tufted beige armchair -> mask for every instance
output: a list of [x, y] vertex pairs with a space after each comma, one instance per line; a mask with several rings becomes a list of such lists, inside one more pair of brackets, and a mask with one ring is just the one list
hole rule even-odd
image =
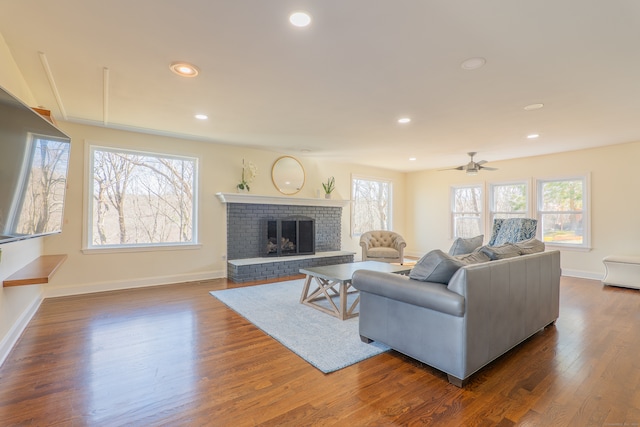
[[362, 260], [366, 261], [397, 262], [403, 265], [403, 251], [406, 243], [402, 236], [392, 231], [382, 230], [376, 230], [363, 233], [360, 239], [360, 245], [362, 248]]

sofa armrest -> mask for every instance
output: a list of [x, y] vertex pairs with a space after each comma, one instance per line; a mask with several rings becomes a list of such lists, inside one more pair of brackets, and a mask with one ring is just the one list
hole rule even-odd
[[360, 238], [359, 245], [365, 250], [367, 250], [370, 246], [370, 241], [371, 239], [369, 235], [365, 234], [363, 234]]
[[361, 291], [385, 297], [391, 299], [460, 317], [465, 315], [465, 301], [464, 297], [448, 289], [446, 285], [435, 283], [417, 281], [401, 275], [364, 270], [358, 270], [353, 274], [352, 283], [355, 288]]
[[406, 247], [406, 243], [403, 237], [397, 234], [394, 237], [393, 244], [394, 248], [400, 252], [402, 252], [403, 248]]
[[362, 248], [362, 257], [363, 261], [367, 259], [369, 244], [368, 240], [365, 240], [361, 239], [360, 241], [360, 245]]

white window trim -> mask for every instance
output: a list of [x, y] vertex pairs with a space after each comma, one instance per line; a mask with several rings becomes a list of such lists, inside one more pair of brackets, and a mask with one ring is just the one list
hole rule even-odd
[[565, 250], [582, 251], [586, 252], [591, 250], [591, 217], [590, 194], [591, 190], [590, 173], [562, 176], [538, 178], [535, 179], [535, 202], [536, 216], [539, 225], [537, 235], [540, 240], [543, 240], [541, 223], [542, 225], [542, 221], [540, 208], [542, 195], [540, 189], [542, 184], [548, 182], [574, 180], [584, 180], [583, 205], [582, 213], [583, 217], [584, 237], [583, 244], [579, 245], [571, 244], [564, 244], [556, 242], [545, 242], [546, 247]]
[[388, 230], [393, 231], [393, 215], [394, 211], [393, 207], [394, 199], [394, 187], [392, 179], [379, 177], [355, 174], [351, 174], [350, 187], [351, 212], [350, 213], [350, 235], [352, 238], [362, 236], [354, 232], [355, 226], [355, 202], [356, 204], [355, 196], [353, 192], [353, 181], [357, 179], [371, 181], [384, 182], [389, 184], [389, 203], [388, 226]]
[[[117, 145], [111, 146], [85, 140], [84, 149], [85, 156], [84, 167], [84, 188], [82, 238], [82, 245], [81, 250], [84, 254], [158, 251], [175, 250], [185, 250], [200, 249], [202, 245], [199, 242], [198, 224], [199, 220], [199, 203], [200, 167], [201, 159], [197, 156], [182, 155], [165, 152], [164, 153], [126, 148]], [[193, 191], [193, 226], [191, 242], [129, 245], [115, 245], [91, 246], [89, 227], [93, 220], [92, 206], [93, 196], [92, 154], [94, 149], [100, 149], [112, 151], [136, 153], [154, 156], [161, 156], [170, 158], [196, 160], [196, 176]]]
[[486, 235], [485, 231], [486, 229], [486, 186], [484, 182], [482, 183], [459, 185], [452, 185], [450, 188], [450, 205], [449, 209], [450, 213], [449, 217], [450, 227], [450, 235], [451, 239], [456, 239], [455, 230], [455, 210], [455, 192], [459, 189], [480, 187], [481, 191], [481, 199], [480, 204], [481, 208], [480, 215], [480, 234]]

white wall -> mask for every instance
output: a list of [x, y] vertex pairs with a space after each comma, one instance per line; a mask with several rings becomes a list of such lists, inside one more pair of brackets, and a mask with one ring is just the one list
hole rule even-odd
[[408, 239], [408, 252], [419, 255], [436, 248], [447, 249], [451, 246], [450, 186], [477, 183], [487, 185], [492, 182], [503, 182], [513, 180], [526, 180], [582, 174], [591, 174], [591, 250], [587, 252], [567, 250], [562, 250], [562, 262], [563, 274], [581, 277], [601, 279], [604, 273], [602, 258], [612, 254], [640, 254], [640, 227], [636, 219], [640, 206], [640, 199], [637, 195], [635, 172], [637, 161], [640, 157], [640, 142], [636, 142], [579, 151], [498, 162], [491, 162], [490, 166], [499, 168], [499, 171], [484, 171], [473, 177], [468, 177], [460, 171], [426, 171], [407, 174], [407, 190], [406, 219]]
[[[282, 196], [273, 185], [271, 178], [271, 166], [282, 153], [129, 132], [63, 122], [58, 124], [72, 139], [71, 160], [69, 174], [63, 233], [45, 238], [45, 254], [67, 254], [68, 258], [45, 288], [45, 296], [55, 296], [222, 277], [226, 277], [226, 261], [222, 258], [226, 253], [226, 206], [220, 203], [214, 195], [218, 192], [234, 192], [241, 175], [242, 160], [253, 161], [259, 168], [258, 176], [251, 186], [251, 194]], [[139, 252], [83, 253], [83, 211], [85, 200], [85, 158], [88, 143], [147, 151], [193, 156], [199, 158], [199, 248]], [[306, 170], [306, 180], [303, 191], [291, 197], [316, 198], [322, 182], [332, 175], [337, 180], [333, 198], [350, 199], [350, 182], [352, 173], [394, 180], [394, 229], [404, 233], [404, 182], [405, 174], [355, 165], [342, 164], [296, 155]], [[342, 250], [353, 250], [360, 257], [359, 239], [350, 237], [350, 206], [343, 208], [342, 231]]]

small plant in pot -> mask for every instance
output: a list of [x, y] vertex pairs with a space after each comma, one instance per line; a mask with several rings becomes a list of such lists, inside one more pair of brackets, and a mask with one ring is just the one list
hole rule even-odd
[[335, 179], [332, 175], [327, 181], [326, 183], [322, 183], [325, 193], [325, 198], [329, 199], [331, 198], [331, 194], [335, 188]]

